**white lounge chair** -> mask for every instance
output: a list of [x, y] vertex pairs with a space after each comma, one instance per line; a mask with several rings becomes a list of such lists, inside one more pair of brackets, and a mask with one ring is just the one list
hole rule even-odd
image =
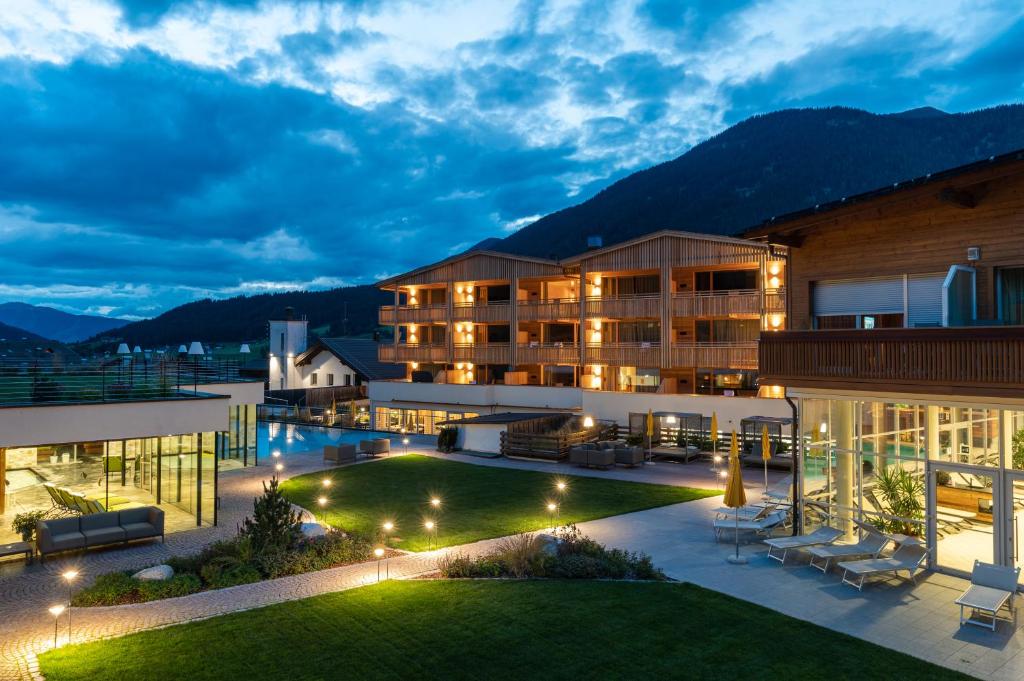
[[[821, 526], [809, 534], [797, 536], [765, 539], [764, 543], [769, 546], [768, 557], [784, 564], [789, 550], [798, 550], [818, 546], [830, 545], [843, 535], [843, 531], [826, 526]], [[782, 551], [781, 556], [774, 554], [773, 551]]]
[[875, 531], [866, 531], [858, 542], [851, 544], [834, 544], [809, 548], [807, 552], [811, 555], [810, 565], [826, 574], [834, 561], [849, 558], [869, 557], [873, 558], [877, 557], [889, 542], [889, 538]]
[[733, 532], [737, 531], [747, 533], [751, 532], [759, 536], [767, 536], [773, 530], [786, 522], [788, 512], [784, 510], [775, 510], [762, 517], [749, 520], [730, 518], [721, 518], [715, 519], [713, 526], [717, 541], [719, 540], [724, 532]]
[[[995, 632], [998, 613], [1004, 605], [1008, 605], [1013, 623], [1017, 622], [1014, 599], [1021, 569], [995, 565], [975, 560], [973, 568], [970, 587], [954, 602], [960, 606], [960, 626], [971, 624], [988, 628]], [[979, 611], [988, 614], [992, 621], [974, 619], [974, 614]], [[972, 611], [970, 617], [964, 618], [964, 608], [968, 608]]]
[[753, 520], [764, 516], [777, 508], [775, 504], [753, 504], [737, 508], [731, 508], [724, 506], [720, 507], [715, 511], [717, 519], [724, 519], [735, 520], [736, 516], [741, 520]]
[[867, 577], [891, 572], [897, 575], [901, 570], [906, 570], [911, 580], [916, 584], [916, 572], [921, 566], [928, 554], [928, 549], [922, 544], [916, 541], [904, 541], [891, 557], [839, 562], [838, 566], [844, 570], [842, 581], [861, 590]]

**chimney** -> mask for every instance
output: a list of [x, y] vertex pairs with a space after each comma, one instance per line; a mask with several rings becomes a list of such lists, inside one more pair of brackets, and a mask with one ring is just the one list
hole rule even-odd
[[601, 248], [603, 245], [603, 238], [599, 235], [588, 235], [586, 241], [587, 251]]
[[284, 309], [284, 317], [286, 321], [294, 321], [294, 307], [289, 306]]

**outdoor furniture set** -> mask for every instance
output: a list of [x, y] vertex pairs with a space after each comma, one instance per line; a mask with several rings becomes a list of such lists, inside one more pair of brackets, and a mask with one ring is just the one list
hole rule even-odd
[[360, 440], [358, 450], [354, 444], [325, 445], [323, 451], [323, 461], [338, 464], [354, 463], [360, 454], [367, 458], [374, 458], [381, 455], [386, 455], [390, 453], [390, 440], [386, 438], [377, 438], [369, 440]]
[[606, 469], [618, 464], [633, 467], [643, 464], [644, 460], [644, 451], [642, 447], [629, 445], [616, 441], [602, 441], [591, 443], [585, 443], [571, 447], [569, 453], [569, 464]]
[[143, 506], [138, 508], [37, 521], [36, 529], [36, 549], [42, 559], [49, 554], [63, 551], [115, 544], [122, 544], [139, 539], [164, 538], [164, 511], [154, 506]]

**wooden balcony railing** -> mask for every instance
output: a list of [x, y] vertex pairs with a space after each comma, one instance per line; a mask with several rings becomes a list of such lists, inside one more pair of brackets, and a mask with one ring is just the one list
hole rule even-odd
[[417, 362], [444, 363], [448, 361], [446, 345], [406, 344], [400, 344], [396, 347], [392, 344], [380, 344], [378, 348], [378, 360], [384, 362]]
[[746, 343], [708, 343], [674, 344], [671, 349], [672, 367], [753, 369], [758, 369], [758, 342], [748, 342]]
[[1024, 396], [1024, 326], [1004, 327], [940, 328], [782, 332], [763, 333], [760, 342], [760, 379], [762, 384], [846, 390], [868, 390], [950, 395]]
[[443, 322], [446, 318], [446, 306], [442, 304], [429, 306], [421, 305], [413, 306], [405, 305], [396, 307], [392, 305], [380, 307], [378, 317], [379, 325], [389, 325], [409, 323], [420, 323]]
[[519, 321], [555, 321], [562, 320], [573, 321], [579, 319], [579, 299], [553, 299], [552, 300], [522, 301], [518, 303], [517, 313]]
[[486, 344], [458, 344], [454, 346], [453, 362], [471, 362], [475, 364], [508, 364], [510, 359], [510, 347], [508, 343], [490, 343]]
[[786, 311], [786, 294], [785, 289], [770, 289], [765, 292], [765, 312], [769, 314], [784, 314]]
[[761, 293], [757, 288], [731, 291], [677, 293], [672, 297], [673, 317], [703, 317], [741, 315], [751, 315], [756, 316], [761, 314]]
[[661, 366], [661, 349], [659, 343], [609, 343], [611, 344], [587, 345], [585, 363], [621, 366], [632, 366], [648, 368], [656, 368]]
[[661, 301], [659, 293], [651, 294], [610, 297], [587, 297], [586, 302], [586, 313], [588, 317], [598, 317], [624, 319], [633, 318], [659, 318]]
[[546, 364], [577, 365], [579, 361], [579, 345], [568, 341], [568, 343], [546, 343], [518, 344], [517, 349], [517, 364]]
[[478, 323], [510, 322], [510, 305], [508, 301], [487, 303], [458, 303], [453, 306], [453, 321], [468, 321]]

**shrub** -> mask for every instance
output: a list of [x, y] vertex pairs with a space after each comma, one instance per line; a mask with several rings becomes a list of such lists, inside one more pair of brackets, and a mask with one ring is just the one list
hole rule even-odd
[[530, 533], [524, 533], [502, 539], [498, 544], [493, 557], [496, 561], [504, 565], [506, 569], [512, 576], [520, 578], [532, 575], [537, 577], [539, 572], [543, 571], [545, 542], [540, 536]]
[[20, 535], [23, 541], [30, 541], [34, 538], [37, 522], [42, 519], [45, 519], [47, 511], [29, 511], [16, 514], [11, 525], [12, 530]]
[[444, 426], [439, 430], [437, 438], [437, 451], [448, 453], [455, 451], [458, 435], [458, 428], [454, 426]]
[[279, 482], [275, 475], [268, 484], [263, 482], [263, 495], [254, 499], [253, 517], [244, 519], [240, 534], [249, 540], [253, 554], [261, 561], [264, 553], [276, 554], [285, 552], [295, 546], [302, 537], [301, 524], [301, 517], [292, 507], [290, 503], [279, 489]]
[[114, 605], [142, 602], [191, 594], [202, 590], [202, 583], [195, 574], [176, 574], [170, 580], [160, 581], [144, 581], [133, 579], [128, 572], [115, 572], [99, 576], [93, 585], [75, 594], [71, 602], [75, 607]]

